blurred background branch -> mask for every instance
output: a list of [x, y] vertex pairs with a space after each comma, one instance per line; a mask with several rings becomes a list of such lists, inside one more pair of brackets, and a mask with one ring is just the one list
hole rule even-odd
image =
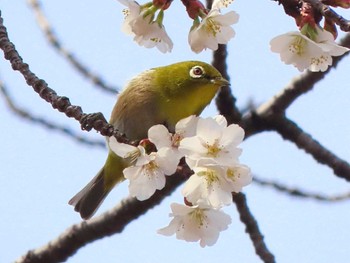
[[32, 9], [36, 17], [37, 23], [39, 27], [42, 31], [46, 39], [51, 46], [70, 63], [73, 67], [75, 69], [84, 77], [98, 87], [103, 90], [110, 93], [115, 94], [119, 93], [119, 88], [106, 84], [102, 77], [94, 73], [75, 56], [73, 52], [65, 48], [55, 33], [55, 32], [47, 18], [43, 12], [41, 2], [38, 0], [28, 0], [28, 4]]

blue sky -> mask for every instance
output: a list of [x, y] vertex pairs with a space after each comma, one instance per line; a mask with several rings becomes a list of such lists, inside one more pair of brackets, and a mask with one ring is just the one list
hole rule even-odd
[[[6, 246], [0, 257], [0, 262], [11, 262], [29, 250], [44, 245], [74, 223], [80, 222], [80, 218], [66, 202], [95, 175], [105, 161], [106, 149], [83, 145], [62, 134], [48, 130], [17, 117], [1, 101], [0, 108], [1, 123], [0, 150], [0, 191], [3, 197], [1, 207], [0, 242]], [[174, 43], [173, 52], [165, 55], [156, 50], [145, 49], [136, 45], [130, 37], [121, 33], [120, 28], [123, 18], [121, 11], [124, 7], [117, 1], [63, 1], [47, 1], [43, 4], [44, 10], [63, 44], [95, 72], [101, 74], [108, 83], [121, 87], [133, 76], [146, 69], [179, 61], [196, 59], [211, 62], [211, 52], [207, 51], [198, 55], [191, 52], [187, 42], [187, 36], [191, 23], [180, 1], [175, 1], [165, 14], [164, 24]], [[268, 246], [275, 255], [278, 262], [348, 262], [350, 255], [349, 245], [350, 227], [349, 202], [327, 203], [295, 198], [253, 184], [244, 189], [251, 211], [257, 219]], [[156, 230], [168, 224], [171, 202], [181, 202], [180, 188], [172, 196], [127, 227], [122, 234], [100, 240], [79, 250], [68, 262], [197, 262], [233, 261], [238, 262], [259, 262], [234, 206], [224, 209], [233, 218], [228, 231], [222, 233], [216, 245], [203, 249], [196, 243], [189, 243], [158, 235]], [[228, 63], [233, 91], [241, 108], [251, 99], [258, 105], [273, 96], [300, 73], [294, 68], [283, 64], [277, 55], [269, 52], [269, 42], [274, 36], [296, 29], [293, 20], [283, 14], [283, 8], [272, 1], [259, 1], [252, 3], [236, 0], [229, 9], [240, 13], [240, 22], [234, 26], [236, 37], [230, 42]], [[49, 46], [37, 26], [32, 12], [25, 1], [0, 0], [2, 15], [10, 36], [24, 60], [39, 77], [44, 79], [58, 94], [68, 96], [73, 103], [81, 106], [85, 112], [101, 112], [108, 118], [115, 101], [115, 96], [101, 91], [74, 71], [68, 63]], [[243, 152], [241, 161], [251, 167], [253, 172], [263, 178], [276, 180], [289, 186], [330, 195], [350, 191], [349, 185], [345, 181], [334, 176], [329, 168], [318, 164], [309, 156], [273, 132], [266, 132], [250, 138], [242, 144]], [[345, 58], [314, 90], [297, 100], [287, 111], [287, 115], [309, 133], [340, 157], [349, 161], [350, 126], [349, 121], [349, 82], [347, 78], [350, 67], [349, 58]], [[89, 133], [81, 131], [77, 122], [54, 110], [27, 86], [18, 72], [12, 71], [7, 61], [2, 60], [0, 64], [0, 76], [19, 105], [35, 114], [69, 127], [80, 135], [92, 140], [104, 140], [94, 131]], [[99, 210], [99, 214], [115, 206], [119, 200], [127, 196], [127, 182], [113, 190]], [[217, 112], [213, 103], [204, 111], [203, 116], [214, 116]], [[349, 17], [349, 12], [344, 12], [344, 17]]]

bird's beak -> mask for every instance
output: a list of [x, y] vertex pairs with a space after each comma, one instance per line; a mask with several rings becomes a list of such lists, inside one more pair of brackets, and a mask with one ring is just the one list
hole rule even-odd
[[230, 82], [221, 76], [217, 77], [216, 77], [212, 79], [211, 80], [212, 83], [221, 87], [224, 86], [230, 86]]

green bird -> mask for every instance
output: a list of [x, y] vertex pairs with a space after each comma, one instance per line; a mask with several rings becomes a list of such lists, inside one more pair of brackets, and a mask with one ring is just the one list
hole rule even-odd
[[[113, 109], [109, 123], [121, 132], [125, 134], [128, 139], [133, 140], [139, 140], [147, 138], [148, 129], [154, 125], [159, 124], [163, 124], [168, 128], [170, 132], [174, 132], [175, 125], [180, 120], [191, 115], [199, 115], [210, 102], [218, 91], [220, 87], [229, 85], [229, 82], [223, 78], [219, 71], [212, 66], [206, 63], [198, 61], [186, 61], [151, 69], [139, 74], [130, 81], [120, 95]], [[116, 184], [124, 180], [123, 169], [129, 165], [126, 160], [118, 156], [110, 150], [107, 159], [103, 167], [93, 179], [79, 192], [68, 202], [75, 207], [75, 211], [79, 212], [83, 219], [89, 219], [95, 212], [107, 195]]]

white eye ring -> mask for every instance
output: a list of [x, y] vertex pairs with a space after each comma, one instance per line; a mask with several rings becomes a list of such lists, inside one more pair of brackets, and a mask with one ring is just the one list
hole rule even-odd
[[191, 68], [189, 73], [192, 78], [198, 78], [202, 77], [205, 73], [204, 69], [203, 68], [203, 67], [196, 65], [198, 66], [195, 66]]

